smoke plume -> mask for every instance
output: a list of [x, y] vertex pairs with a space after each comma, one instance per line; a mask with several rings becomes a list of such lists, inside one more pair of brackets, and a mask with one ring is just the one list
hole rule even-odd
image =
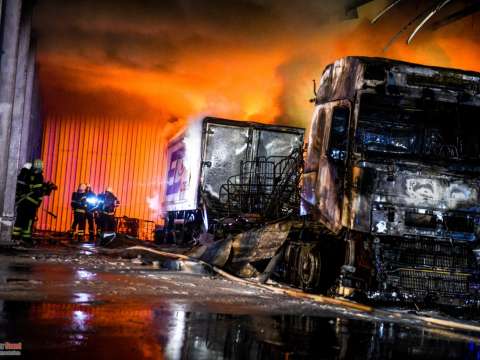
[[72, 2], [47, 0], [38, 2], [35, 21], [39, 42], [42, 91], [46, 113], [66, 114], [79, 113], [86, 115], [103, 114], [167, 122], [205, 112], [218, 116], [302, 125], [306, 126], [310, 118], [311, 105], [307, 101], [312, 95], [311, 79], [319, 77], [325, 65], [338, 58], [347, 55], [384, 56], [436, 65], [480, 70], [478, 55], [480, 49], [478, 16], [472, 16], [436, 31], [424, 31], [410, 47], [401, 38], [385, 53], [383, 48], [393, 34], [421, 8], [418, 4], [401, 7], [374, 26], [368, 22], [386, 1], [375, 1], [360, 8], [359, 19], [345, 20], [343, 1], [294, 0], [223, 0], [105, 1], [86, 0]]

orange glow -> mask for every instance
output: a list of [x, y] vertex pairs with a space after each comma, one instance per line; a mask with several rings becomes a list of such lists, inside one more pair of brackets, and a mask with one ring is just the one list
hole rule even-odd
[[[51, 90], [57, 86], [64, 87], [67, 80], [57, 76], [58, 69], [63, 67], [59, 64], [68, 64], [68, 71], [74, 74], [75, 82], [69, 82], [68, 87], [81, 94], [100, 90], [110, 92], [113, 98], [117, 92], [142, 99], [147, 107], [137, 110], [140, 117], [154, 121], [158, 121], [159, 114], [173, 114], [178, 118], [184, 118], [201, 112], [214, 113], [218, 116], [267, 122], [280, 115], [275, 96], [281, 89], [275, 73], [276, 65], [283, 60], [281, 53], [274, 52], [269, 54], [235, 54], [233, 60], [226, 62], [218, 60], [198, 58], [187, 59], [171, 72], [156, 72], [144, 69], [132, 69], [114, 64], [106, 65], [93, 64], [82, 59], [51, 55], [40, 57], [43, 78], [49, 78], [48, 83], [43, 83], [43, 89], [48, 98]], [[56, 113], [60, 107], [60, 112], [74, 111], [79, 112], [92, 111], [100, 114], [120, 111], [129, 104], [117, 104], [119, 109], [96, 109], [94, 104], [83, 104], [78, 108], [69, 110], [51, 100], [48, 111]], [[57, 80], [52, 82], [52, 77]]]
[[[98, 337], [94, 330], [101, 328], [108, 328], [109, 335], [117, 339], [115, 346], [111, 346], [109, 355], [116, 359], [128, 354], [133, 358], [163, 360], [165, 350], [159, 342], [155, 335], [155, 318], [152, 310], [135, 304], [122, 305], [120, 308], [114, 305], [102, 306], [90, 306], [82, 304], [68, 303], [40, 303], [32, 305], [29, 309], [29, 316], [34, 319], [38, 319], [43, 322], [60, 323], [62, 327], [82, 334], [76, 338], [84, 349], [92, 348], [97, 349], [102, 346], [109, 346], [105, 342], [106, 338]], [[132, 335], [142, 331], [146, 332], [141, 336]], [[93, 332], [95, 336], [90, 336]]]
[[72, 220], [70, 205], [71, 194], [81, 182], [90, 183], [97, 193], [104, 191], [107, 186], [111, 186], [121, 203], [116, 215], [160, 221], [160, 213], [148, 206], [148, 198], [156, 194], [162, 193], [162, 167], [165, 141], [162, 136], [163, 126], [161, 122], [155, 123], [132, 122], [117, 118], [47, 117], [45, 122], [42, 158], [46, 161], [45, 177], [59, 185], [59, 189], [46, 199], [43, 206], [56, 213], [59, 217], [55, 219], [43, 213], [39, 214], [38, 228], [59, 231], [68, 230]]

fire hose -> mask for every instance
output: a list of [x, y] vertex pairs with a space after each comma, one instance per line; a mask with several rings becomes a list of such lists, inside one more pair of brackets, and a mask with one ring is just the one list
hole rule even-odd
[[47, 214], [51, 216], [55, 219], [57, 219], [57, 215], [54, 213], [48, 210], [49, 209], [42, 208], [42, 211], [46, 212]]
[[302, 298], [325, 304], [338, 305], [366, 312], [372, 312], [373, 308], [369, 306], [356, 303], [348, 300], [331, 298], [326, 296], [306, 293], [296, 290], [284, 288], [280, 288], [240, 278], [233, 275], [215, 266], [201, 260], [187, 256], [187, 255], [171, 253], [157, 250], [141, 246], [134, 246], [123, 249], [121, 251], [137, 250], [150, 252], [167, 258], [184, 260], [196, 262], [205, 266], [226, 279], [236, 282], [281, 294]]

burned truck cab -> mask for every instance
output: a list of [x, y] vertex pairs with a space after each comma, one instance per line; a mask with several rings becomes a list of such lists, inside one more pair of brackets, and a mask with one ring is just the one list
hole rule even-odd
[[346, 57], [325, 68], [316, 95], [314, 112], [309, 135], [302, 194], [302, 214], [323, 226], [345, 243], [345, 260], [336, 291], [344, 296], [359, 290], [372, 299], [417, 302], [432, 301], [437, 304], [455, 305], [476, 304], [480, 293], [477, 253], [480, 228], [480, 73], [426, 66], [378, 58]]

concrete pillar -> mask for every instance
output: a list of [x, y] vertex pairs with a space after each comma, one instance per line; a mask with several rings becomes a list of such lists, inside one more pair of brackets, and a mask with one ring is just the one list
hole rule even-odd
[[[6, 186], [7, 192], [16, 186], [16, 176], [21, 165], [20, 158], [21, 144], [23, 139], [24, 129], [24, 112], [26, 103], [32, 97], [29, 93], [28, 82], [30, 55], [31, 14], [29, 9], [24, 9], [21, 20], [17, 62], [16, 83], [11, 130], [10, 135], [10, 145], [9, 158], [7, 168], [7, 179]], [[5, 209], [13, 213], [14, 201], [9, 201]]]
[[34, 86], [36, 74], [36, 50], [35, 45], [31, 39], [27, 71], [27, 80], [26, 85], [24, 106], [23, 115], [23, 120], [19, 164], [21, 165], [28, 161], [32, 161], [30, 151], [29, 143], [31, 140], [31, 133], [33, 117], [33, 108], [36, 104], [32, 103], [35, 101], [34, 92], [36, 90]]
[[29, 9], [24, 9], [21, 19], [19, 40], [17, 58], [17, 63], [14, 101], [13, 105], [12, 122], [10, 132], [10, 138], [9, 155], [7, 165], [7, 174], [5, 188], [3, 216], [10, 218], [15, 218], [15, 200], [16, 182], [18, 171], [21, 166], [19, 162], [21, 145], [24, 115], [24, 108], [26, 95], [27, 75], [30, 45], [31, 25], [31, 15]]
[[10, 241], [11, 228], [13, 225], [14, 217], [9, 206], [11, 194], [8, 193], [7, 184], [9, 155], [10, 151], [10, 143], [12, 140], [10, 136], [12, 125], [16, 78], [18, 44], [22, 1], [20, 0], [4, 0], [2, 19], [1, 46], [2, 54], [0, 60], [0, 242], [6, 242]]

